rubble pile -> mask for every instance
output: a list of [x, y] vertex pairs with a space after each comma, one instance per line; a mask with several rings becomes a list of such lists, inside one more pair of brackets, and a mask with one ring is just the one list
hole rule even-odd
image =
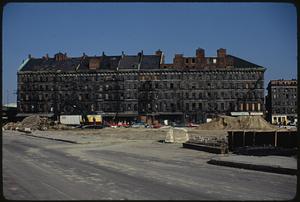
[[16, 123], [12, 122], [8, 123], [3, 127], [5, 131], [6, 130], [17, 130], [27, 132], [34, 130], [47, 130], [50, 126], [52, 124], [51, 121], [48, 120], [48, 118], [41, 117], [37, 115], [33, 115], [35, 116], [31, 116], [24, 118], [22, 122], [18, 122]]
[[276, 129], [276, 127], [270, 124], [260, 116], [241, 116], [237, 117], [223, 116], [219, 116], [208, 123], [202, 124], [201, 125], [197, 127], [197, 129], [204, 130], [254, 130], [252, 129], [259, 130], [272, 130]]
[[219, 144], [223, 143], [227, 143], [228, 141], [229, 140], [225, 137], [221, 137], [207, 136], [206, 137], [200, 136], [194, 136], [190, 138], [189, 142], [198, 143], [206, 144], [215, 143]]

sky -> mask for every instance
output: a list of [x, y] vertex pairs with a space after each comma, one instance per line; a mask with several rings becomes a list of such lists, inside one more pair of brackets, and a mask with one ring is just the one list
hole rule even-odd
[[143, 49], [144, 54], [152, 54], [160, 48], [165, 54], [167, 63], [172, 62], [175, 53], [180, 53], [186, 56], [195, 56], [195, 51], [198, 47], [205, 49], [205, 55], [209, 57], [216, 56], [217, 49], [224, 48], [230, 54], [267, 68], [265, 75], [265, 89], [270, 80], [279, 79], [297, 79], [297, 21], [296, 8], [293, 4], [283, 3], [8, 3], [3, 7], [2, 42], [3, 73], [2, 98], [3, 104], [10, 103], [16, 103], [17, 77], [17, 71], [23, 60], [27, 59], [29, 54], [36, 58], [44, 56], [48, 53], [49, 57], [53, 57], [55, 53], [62, 52], [72, 57], [79, 57], [84, 53], [91, 56], [101, 55], [104, 50], [106, 55], [120, 55], [123, 50], [128, 55], [135, 55]]

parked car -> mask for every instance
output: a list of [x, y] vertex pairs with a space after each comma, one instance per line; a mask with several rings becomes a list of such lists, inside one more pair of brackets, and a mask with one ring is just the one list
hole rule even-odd
[[142, 122], [136, 122], [138, 123], [134, 123], [130, 126], [133, 128], [140, 128], [147, 127], [145, 126], [147, 125]]
[[120, 122], [116, 125], [119, 127], [128, 127], [130, 125], [124, 122], [125, 123], [121, 122]]
[[105, 127], [102, 125], [84, 125], [80, 127], [82, 128], [80, 129], [101, 129]]
[[186, 127], [188, 126], [182, 123], [173, 123], [172, 126], [175, 127]]
[[156, 125], [152, 125], [152, 128], [161, 128], [161, 124], [154, 124]]
[[200, 125], [198, 124], [192, 123], [188, 123], [188, 127], [198, 127]]

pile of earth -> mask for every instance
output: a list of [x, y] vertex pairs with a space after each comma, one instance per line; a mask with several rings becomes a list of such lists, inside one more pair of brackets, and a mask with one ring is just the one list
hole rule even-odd
[[204, 130], [254, 130], [252, 129], [259, 130], [271, 130], [278, 129], [274, 126], [269, 123], [263, 118], [260, 116], [240, 116], [236, 117], [224, 116], [220, 116], [210, 121], [212, 122], [205, 123], [198, 126], [197, 129]]
[[[42, 130], [46, 130], [50, 128], [54, 128], [55, 126], [53, 122], [47, 118], [45, 117], [41, 117], [37, 115], [33, 115], [25, 118], [20, 122], [12, 122], [8, 123], [4, 126], [3, 127], [4, 130], [16, 130], [23, 131]], [[57, 125], [56, 127], [58, 127]]]

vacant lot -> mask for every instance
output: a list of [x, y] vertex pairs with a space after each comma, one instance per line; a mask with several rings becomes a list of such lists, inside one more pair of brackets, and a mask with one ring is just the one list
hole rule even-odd
[[120, 129], [109, 128], [101, 130], [36, 131], [32, 134], [37, 134], [41, 136], [56, 136], [80, 140], [82, 144], [75, 144], [28, 136], [16, 131], [3, 131], [3, 180], [4, 196], [9, 199], [46, 200], [70, 200], [75, 199], [79, 200], [86, 199], [102, 200], [109, 199], [167, 199], [222, 200], [283, 200], [292, 199], [296, 192], [296, 176], [283, 175], [210, 165], [206, 163], [209, 159], [218, 155], [182, 148], [182, 144], [167, 144], [157, 141], [165, 137], [165, 132], [169, 129]]

